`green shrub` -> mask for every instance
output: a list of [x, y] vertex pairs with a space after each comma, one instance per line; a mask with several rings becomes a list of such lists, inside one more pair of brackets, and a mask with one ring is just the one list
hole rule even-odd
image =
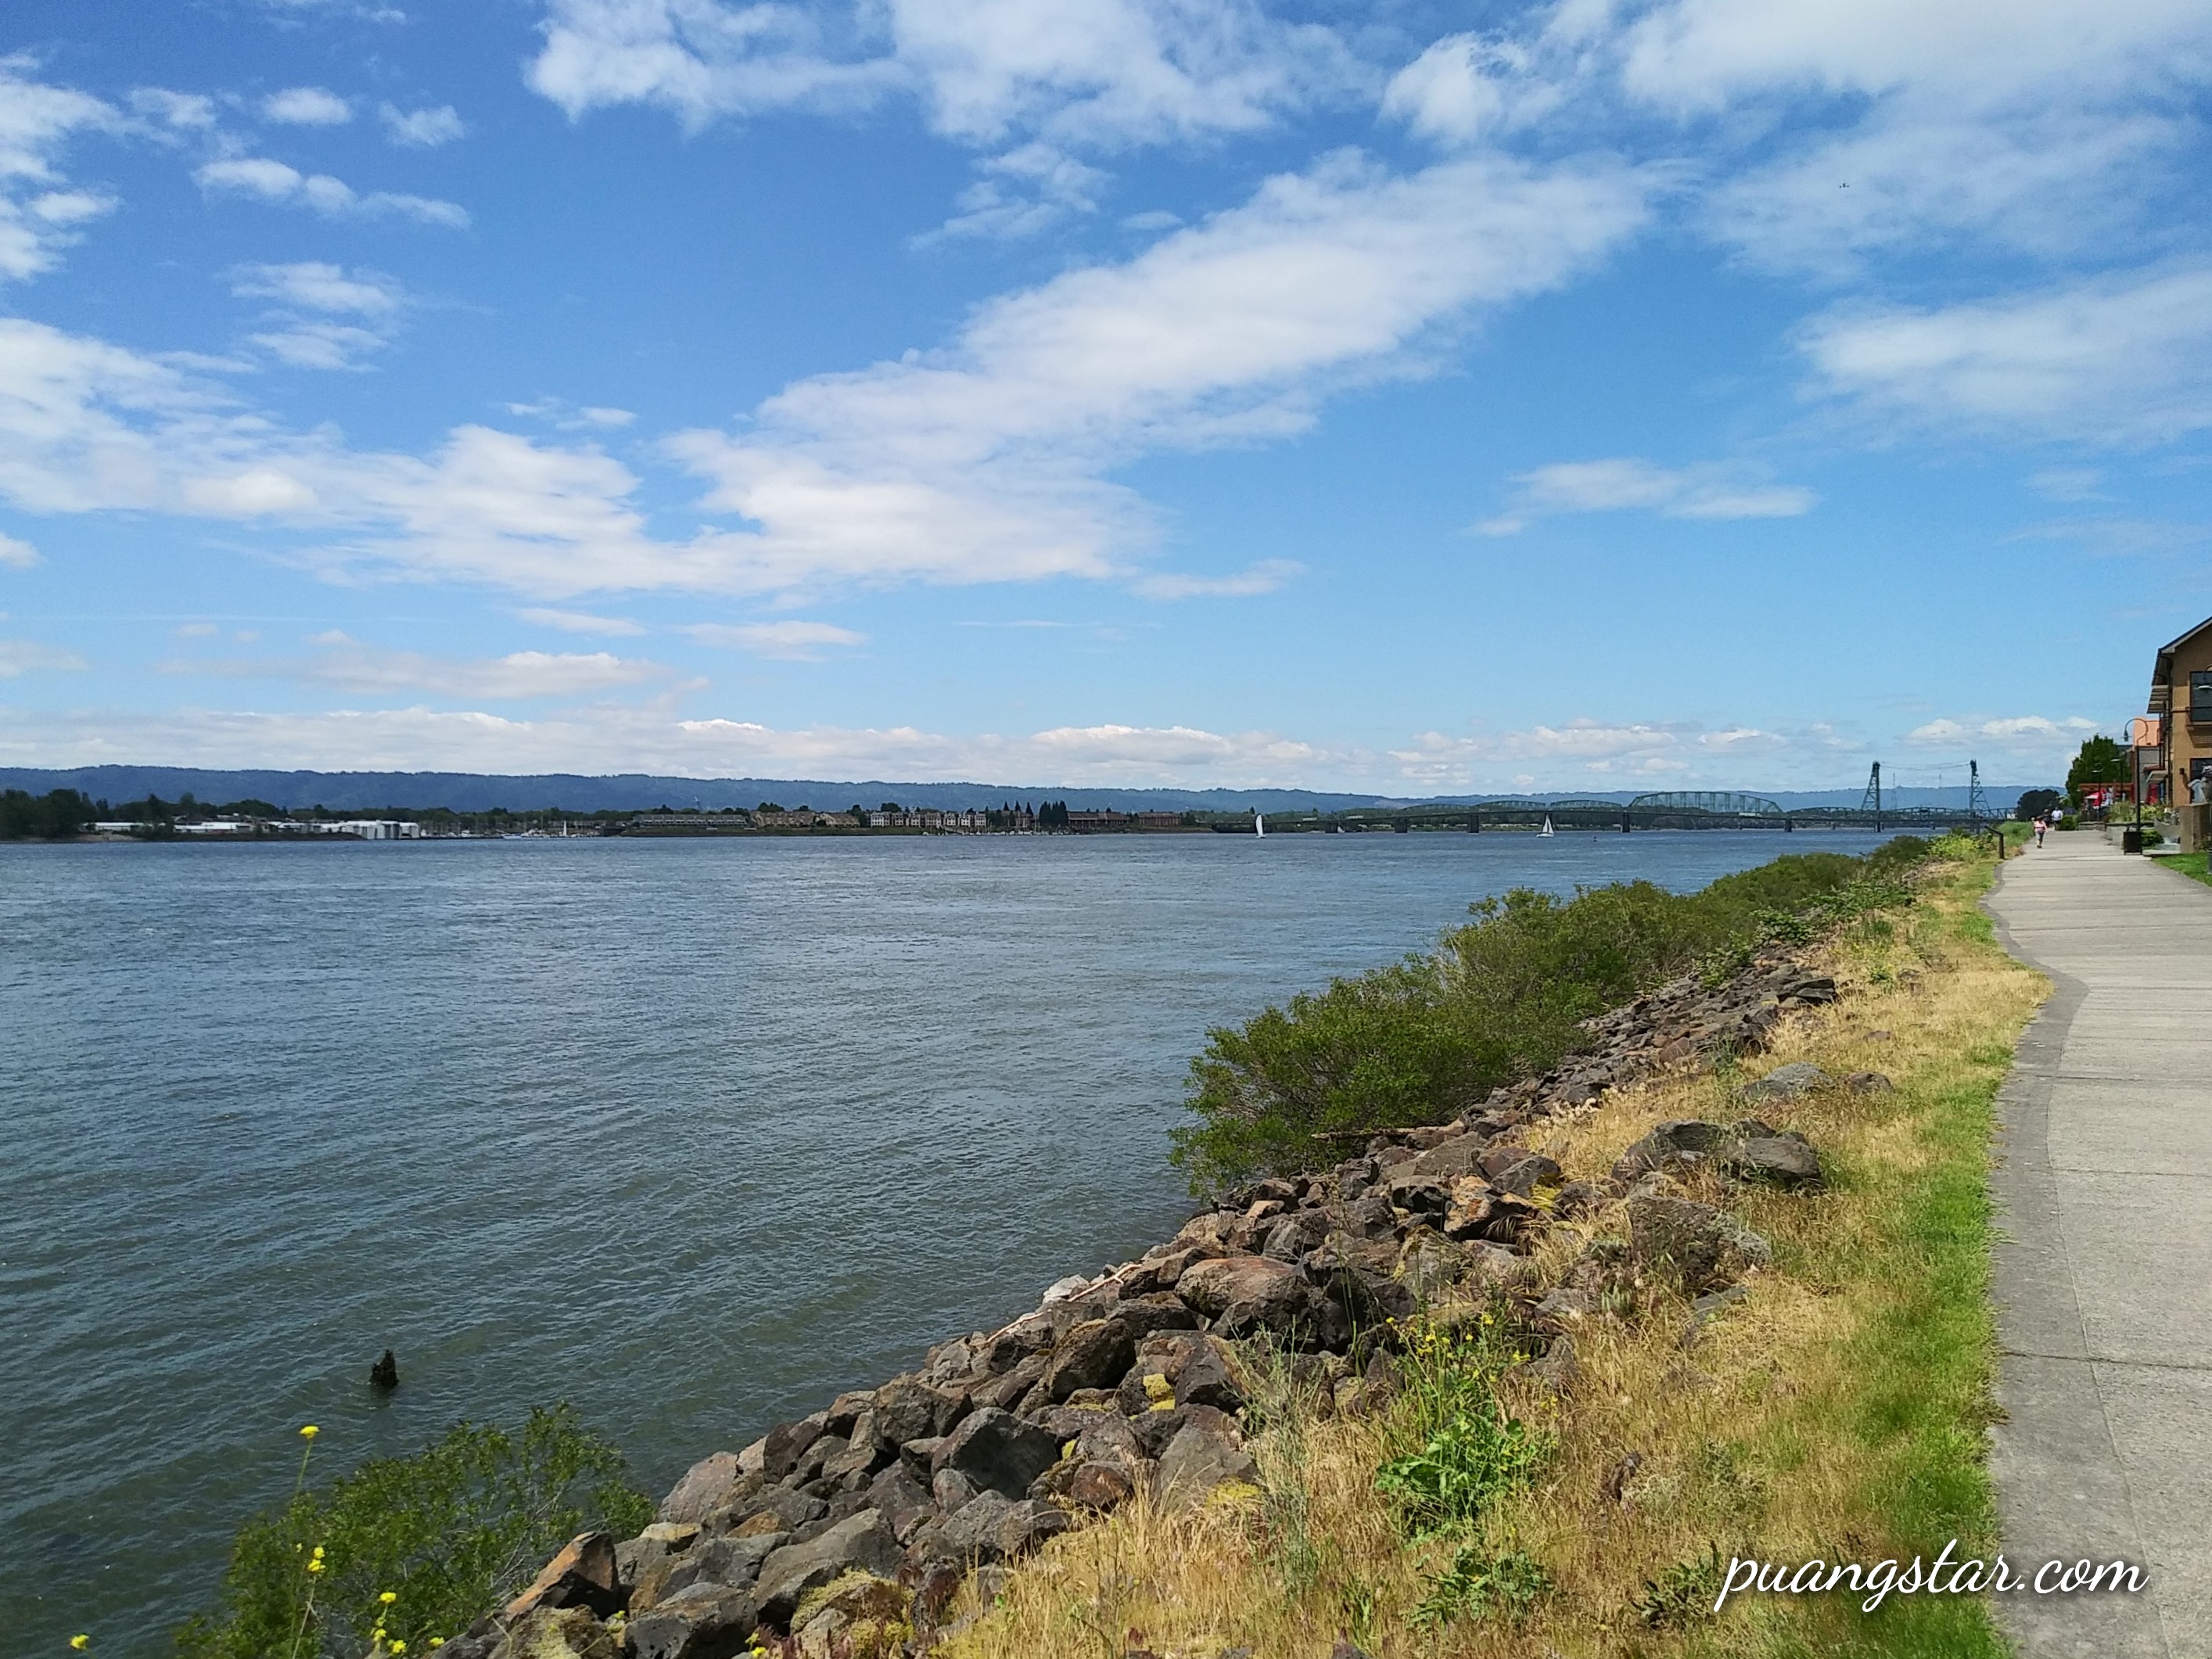
[[1433, 1629], [1455, 1619], [1499, 1616], [1518, 1623], [1554, 1588], [1549, 1573], [1531, 1557], [1518, 1552], [1492, 1553], [1467, 1544], [1456, 1549], [1450, 1568], [1430, 1580], [1427, 1593], [1413, 1611], [1411, 1621], [1419, 1628]]
[[1645, 1581], [1645, 1595], [1635, 1602], [1636, 1610], [1645, 1624], [1655, 1629], [1680, 1631], [1714, 1617], [1715, 1604], [1720, 1596], [1725, 1576], [1717, 1545], [1712, 1545], [1706, 1554], [1668, 1565], [1656, 1579]]
[[1376, 1484], [1412, 1538], [1468, 1533], [1498, 1498], [1532, 1480], [1551, 1454], [1551, 1438], [1508, 1414], [1497, 1397], [1496, 1382], [1510, 1357], [1492, 1334], [1500, 1328], [1492, 1312], [1471, 1328], [1452, 1329], [1423, 1320], [1405, 1328], [1406, 1347], [1400, 1359], [1401, 1390], [1386, 1427], [1386, 1457], [1376, 1469]]
[[320, 1491], [302, 1484], [288, 1504], [242, 1526], [214, 1608], [189, 1620], [177, 1637], [182, 1659], [354, 1659], [379, 1638], [425, 1656], [432, 1641], [453, 1637], [528, 1584], [545, 1561], [577, 1532], [600, 1524], [627, 1536], [651, 1520], [651, 1502], [620, 1483], [621, 1454], [577, 1422], [568, 1406], [534, 1408], [519, 1435], [465, 1422], [415, 1455], [371, 1460]]
[[1579, 890], [1571, 900], [1523, 888], [1470, 906], [1471, 921], [1445, 934], [1437, 951], [1297, 996], [1237, 1026], [1214, 1028], [1191, 1066], [1186, 1103], [1196, 1121], [1175, 1131], [1173, 1158], [1200, 1191], [1219, 1188], [1261, 1171], [1295, 1171], [1335, 1161], [1340, 1143], [1368, 1130], [1442, 1121], [1476, 1103], [1492, 1088], [1547, 1071], [1584, 1041], [1579, 1023], [1695, 967], [1716, 984], [1745, 963], [1755, 945], [1775, 938], [1805, 941], [1868, 909], [1899, 901], [1905, 873], [1927, 855], [1927, 844], [1904, 836], [1863, 860], [1828, 853], [1790, 856], [1718, 879], [1697, 894], [1675, 895], [1645, 881]]

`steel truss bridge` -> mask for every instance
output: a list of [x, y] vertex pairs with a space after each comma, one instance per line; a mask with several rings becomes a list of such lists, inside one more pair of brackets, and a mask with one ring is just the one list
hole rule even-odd
[[1931, 835], [1972, 822], [1964, 809], [1919, 807], [1875, 811], [1869, 806], [1788, 808], [1754, 794], [1715, 792], [1665, 792], [1640, 795], [1626, 803], [1579, 798], [1499, 797], [1459, 804], [1400, 808], [1358, 808], [1334, 813], [1304, 812], [1268, 813], [1266, 824], [1269, 834], [1315, 830], [1346, 832], [1528, 830], [1549, 820], [1557, 832], [1624, 832], [1638, 830], [1876, 829]]

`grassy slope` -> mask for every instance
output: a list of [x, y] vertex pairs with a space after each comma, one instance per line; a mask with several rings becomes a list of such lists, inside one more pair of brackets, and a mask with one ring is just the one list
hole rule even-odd
[[[1242, 1644], [1267, 1659], [1321, 1656], [1346, 1632], [1382, 1659], [1557, 1653], [1562, 1656], [1798, 1655], [1999, 1656], [2004, 1650], [1976, 1598], [1893, 1597], [1871, 1618], [1843, 1597], [1742, 1596], [1723, 1615], [1656, 1630], [1636, 1609], [1653, 1580], [1695, 1585], [1711, 1550], [1790, 1561], [1931, 1554], [1955, 1535], [1968, 1555], [1992, 1547], [1996, 1518], [1984, 1459], [1994, 1358], [1985, 1175], [1994, 1099], [2021, 1029], [2046, 992], [2042, 980], [2003, 956], [1977, 907], [1990, 865], [1937, 866], [1914, 911], [1864, 921], [1831, 950], [1846, 996], [1838, 1006], [1788, 1028], [1757, 1069], [1804, 1058], [1836, 1072], [1880, 1069], [1899, 1085], [1892, 1096], [1826, 1095], [1766, 1114], [1810, 1135], [1831, 1170], [1831, 1189], [1816, 1197], [1737, 1193], [1728, 1201], [1775, 1244], [1776, 1266], [1685, 1349], [1686, 1308], [1671, 1293], [1647, 1285], [1635, 1322], [1595, 1322], [1577, 1335], [1583, 1377], [1563, 1401], [1508, 1390], [1507, 1403], [1556, 1437], [1557, 1449], [1534, 1486], [1492, 1508], [1479, 1540], [1485, 1551], [1522, 1550], [1541, 1562], [1557, 1588], [1522, 1626], [1466, 1618], [1425, 1632], [1409, 1617], [1453, 1553], [1449, 1541], [1406, 1542], [1372, 1485], [1390, 1425], [1286, 1413], [1255, 1437], [1269, 1493], [1170, 1517], [1139, 1507], [1058, 1542], [1013, 1576], [997, 1608], [948, 1650], [966, 1659], [1118, 1658], [1127, 1646], [1197, 1659]], [[1681, 1077], [1617, 1093], [1545, 1143], [1573, 1175], [1601, 1173], [1625, 1146], [1662, 1117], [1733, 1117], [1726, 1077]], [[1556, 1275], [1579, 1247], [1580, 1235], [1561, 1225], [1537, 1254], [1540, 1267]], [[1641, 1460], [1618, 1502], [1602, 1485], [1630, 1453]]]

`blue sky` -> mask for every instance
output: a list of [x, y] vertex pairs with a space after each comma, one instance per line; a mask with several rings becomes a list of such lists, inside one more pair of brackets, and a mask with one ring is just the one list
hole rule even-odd
[[0, 761], [868, 777], [1448, 790], [1849, 785], [1875, 759], [1904, 783], [2053, 777], [2083, 735], [2139, 709], [2152, 648], [2212, 611], [2205, 462], [2212, 416], [2212, 220], [2206, 200], [2212, 11], [2182, 0], [1678, 0], [1526, 7], [1091, 0], [723, 4], [718, 0], [517, 0], [443, 6], [244, 0], [159, 6], [16, 0], [0, 43]]

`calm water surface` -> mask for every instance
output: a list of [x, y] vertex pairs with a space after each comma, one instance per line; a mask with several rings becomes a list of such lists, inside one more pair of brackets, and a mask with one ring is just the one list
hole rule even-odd
[[[915, 1363], [929, 1341], [1012, 1316], [1052, 1279], [1139, 1251], [1179, 1225], [1189, 1202], [1164, 1158], [1187, 1063], [1208, 1026], [1427, 943], [1484, 894], [1643, 876], [1682, 889], [1789, 851], [1865, 849], [1871, 836], [1711, 834], [606, 842], [0, 848], [0, 1625], [9, 1652], [51, 1652], [81, 1629], [107, 1655], [155, 1655], [212, 1585], [236, 1521], [288, 1490], [301, 1422], [318, 1422], [322, 1468], [418, 1447], [461, 1415], [512, 1422], [532, 1402], [566, 1399], [624, 1447], [640, 1485], [659, 1492], [693, 1459]], [[388, 1344], [398, 1352], [404, 1387], [386, 1404], [365, 1388], [367, 1365]]]

